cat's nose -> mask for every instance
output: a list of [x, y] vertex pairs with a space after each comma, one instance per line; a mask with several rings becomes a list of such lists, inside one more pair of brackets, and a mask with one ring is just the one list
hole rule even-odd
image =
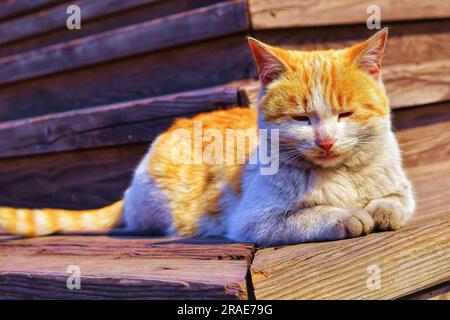
[[327, 139], [329, 140], [316, 140], [316, 143], [318, 146], [326, 151], [329, 151], [331, 149], [335, 142], [335, 140], [331, 139]]

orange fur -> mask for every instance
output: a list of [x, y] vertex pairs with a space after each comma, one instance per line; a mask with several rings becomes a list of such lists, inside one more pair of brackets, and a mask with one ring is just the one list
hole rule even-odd
[[[374, 116], [384, 116], [389, 110], [388, 100], [383, 89], [371, 76], [352, 62], [354, 56], [353, 49], [305, 52], [293, 51], [280, 51], [268, 46], [265, 47], [283, 60], [288, 67], [283, 76], [270, 84], [268, 88], [277, 88], [268, 92], [260, 104], [267, 121], [282, 122], [301, 114], [309, 114], [308, 103], [311, 98], [311, 88], [319, 85], [324, 89], [326, 102], [333, 110], [337, 115], [344, 110], [354, 112], [352, 116], [355, 120], [363, 122]], [[320, 68], [315, 67], [320, 63]]]
[[[254, 150], [250, 145], [256, 145], [256, 136], [257, 114], [255, 110], [243, 108], [235, 108], [225, 111], [218, 111], [201, 114], [191, 119], [178, 119], [173, 126], [159, 137], [155, 145], [148, 163], [148, 173], [165, 193], [171, 207], [176, 230], [181, 234], [191, 234], [195, 232], [197, 223], [203, 214], [215, 214], [218, 210], [217, 205], [224, 184], [230, 184], [238, 193], [240, 189], [240, 171], [243, 165], [230, 158], [236, 154], [238, 146], [236, 142], [234, 148], [227, 148], [223, 143], [225, 160], [223, 164], [207, 164], [203, 163], [197, 164], [175, 164], [172, 159], [173, 152], [183, 151], [185, 147], [184, 141], [172, 134], [178, 129], [188, 130], [194, 136], [194, 121], [202, 121], [203, 134], [209, 129], [217, 130], [225, 137], [227, 129], [255, 129], [252, 143], [247, 143], [244, 154], [246, 160]], [[194, 150], [193, 140], [188, 147], [192, 150], [190, 160], [194, 162], [194, 154], [203, 153], [206, 147], [211, 144], [211, 140], [203, 136], [201, 150]]]
[[27, 236], [41, 236], [61, 232], [95, 232], [108, 231], [116, 225], [121, 217], [123, 201], [120, 201], [103, 208], [94, 210], [82, 210], [76, 211], [56, 209], [21, 209], [4, 207], [0, 207], [0, 226], [7, 232]]

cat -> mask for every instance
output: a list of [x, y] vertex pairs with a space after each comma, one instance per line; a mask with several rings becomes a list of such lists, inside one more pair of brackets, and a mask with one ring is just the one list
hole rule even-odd
[[[136, 170], [131, 184], [121, 201], [97, 210], [74, 211], [53, 209], [30, 209], [0, 208], [0, 224], [7, 232], [29, 236], [39, 236], [59, 232], [116, 231], [185, 236], [224, 236], [234, 241], [255, 243], [261, 246], [269, 246], [344, 239], [368, 234], [374, 231], [397, 230], [413, 215], [415, 208], [412, 187], [402, 168], [400, 151], [391, 127], [389, 103], [381, 78], [381, 63], [388, 33], [388, 29], [383, 29], [365, 41], [344, 49], [320, 51], [302, 51], [286, 50], [268, 45], [252, 38], [248, 38], [261, 83], [261, 89], [258, 110], [238, 107], [201, 114], [189, 119], [178, 119], [171, 128], [157, 137]], [[176, 161], [178, 155], [187, 150], [187, 160], [191, 160], [207, 148], [206, 141], [212, 137], [200, 137], [202, 143], [196, 148], [188, 138], [179, 131], [196, 136], [195, 127], [200, 125], [204, 133], [208, 128], [224, 135], [226, 130], [260, 130], [242, 146], [227, 147], [225, 154], [242, 151], [245, 162], [210, 163], [190, 161]], [[278, 149], [269, 151], [280, 164], [272, 174], [261, 174], [262, 163], [256, 161], [250, 163], [262, 146], [272, 142], [272, 137], [261, 138], [261, 130], [277, 132]]]

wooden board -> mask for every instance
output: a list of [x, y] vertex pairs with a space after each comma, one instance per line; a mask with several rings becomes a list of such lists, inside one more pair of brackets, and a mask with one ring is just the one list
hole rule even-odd
[[[275, 249], [271, 248], [257, 251], [251, 269], [256, 299], [391, 299], [403, 296], [449, 280], [450, 276], [448, 268], [450, 261], [448, 254], [450, 247], [448, 240], [450, 210], [446, 215], [435, 217], [424, 224], [410, 225], [396, 232], [375, 233], [368, 236], [340, 241], [292, 246]], [[368, 288], [367, 281], [372, 274], [369, 270], [380, 270], [380, 288]]]
[[69, 16], [66, 12], [69, 5], [76, 5], [80, 7], [82, 14], [82, 20], [83, 24], [88, 21], [112, 14], [159, 1], [160, 0], [129, 0], [120, 2], [113, 0], [94, 1], [90, 0], [82, 0], [64, 4], [40, 11], [35, 14], [30, 15], [0, 24], [0, 45], [21, 39], [50, 31], [56, 29], [66, 29], [66, 21]]
[[69, 112], [55, 114], [22, 120], [0, 123], [0, 158], [74, 150], [146, 142], [152, 141], [157, 135], [169, 127], [176, 117], [188, 117], [200, 112], [222, 109], [238, 105], [238, 95], [235, 89], [225, 86], [160, 97], [145, 99]]
[[[450, 60], [437, 60], [435, 61], [427, 62], [420, 64], [409, 64], [392, 66], [388, 66], [383, 69], [383, 80], [390, 100], [390, 104], [393, 109], [408, 107], [446, 101], [450, 100]], [[258, 81], [254, 81], [244, 80], [245, 81], [233, 83], [240, 90], [243, 100], [248, 102], [251, 107], [255, 108], [257, 103], [259, 88], [260, 86]]]
[[[443, 60], [448, 59], [450, 50], [450, 19], [441, 20], [413, 21], [389, 23], [389, 35], [383, 59], [383, 66], [423, 63], [435, 60]], [[339, 26], [329, 26], [309, 28], [284, 29], [266, 30], [256, 30], [253, 35], [257, 39], [272, 45], [288, 49], [305, 50], [323, 50], [345, 48], [365, 40], [376, 32], [373, 30], [368, 30], [365, 26], [355, 25], [341, 25]]]
[[244, 36], [237, 35], [194, 44], [181, 48], [174, 48], [86, 68], [74, 70], [69, 73], [61, 73], [50, 76], [12, 84], [8, 86], [0, 87], [0, 121], [11, 120], [30, 117], [127, 101], [210, 87], [227, 83], [234, 80], [252, 77], [254, 73], [251, 60], [251, 55]]
[[226, 2], [141, 23], [98, 34], [69, 42], [11, 56], [0, 58], [0, 86], [17, 81], [64, 71], [126, 57], [206, 39], [235, 33], [248, 29], [245, 1], [241, 0]]
[[367, 20], [371, 13], [367, 13], [368, 7], [372, 5], [378, 6], [381, 14], [381, 18], [383, 22], [389, 21], [444, 18], [450, 17], [450, 4], [448, 1], [436, 0], [425, 1], [417, 0], [393, 1], [389, 0], [336, 0], [332, 1], [322, 0], [302, 1], [304, 0], [279, 0], [275, 1], [259, 0], [249, 0], [249, 8], [252, 26], [255, 29], [285, 28], [294, 27], [363, 23], [365, 25]]
[[450, 60], [440, 60], [425, 63], [418, 65], [402, 65], [387, 67], [383, 73], [383, 77], [392, 107], [398, 108], [426, 104], [450, 100]]
[[34, 208], [45, 207], [75, 209], [82, 209], [95, 208], [110, 204], [122, 198], [124, 192], [131, 182], [133, 171], [148, 149], [149, 144], [139, 144], [123, 147], [113, 147], [30, 157], [5, 159], [0, 160], [0, 203], [7, 206], [18, 207], [29, 207]]
[[[83, 9], [81, 28], [75, 31], [68, 32], [65, 21], [58, 25], [54, 24], [57, 28], [41, 33], [36, 34], [34, 29], [29, 31], [35, 35], [30, 37], [30, 34], [23, 38], [1, 45], [0, 57], [6, 56], [43, 47], [84, 37], [130, 25], [140, 23], [173, 14], [190, 10], [219, 2], [220, 0], [186, 0], [154, 1], [150, 0], [120, 1], [108, 0], [108, 2], [116, 4], [106, 11], [115, 10], [116, 7], [126, 6], [128, 10], [123, 10], [114, 14], [104, 15], [100, 12], [101, 15], [93, 17], [92, 13], [90, 14], [92, 18], [87, 21], [85, 17], [85, 9]], [[18, 19], [25, 23], [32, 23], [37, 24], [48, 16], [48, 12], [37, 12], [32, 15]], [[130, 7], [128, 4], [137, 1], [146, 2], [149, 4]], [[106, 3], [106, 1], [101, 1], [89, 0], [93, 7]], [[9, 22], [14, 26], [21, 28], [19, 21], [14, 20]], [[57, 20], [58, 16], [53, 18]], [[66, 14], [65, 18], [69, 17]]]
[[[153, 238], [125, 238], [105, 236], [91, 236], [51, 237], [20, 240], [12, 240], [7, 236], [0, 237], [0, 298], [43, 299], [74, 298], [85, 299], [248, 299], [246, 279], [248, 263], [251, 260], [253, 245], [233, 244], [226, 240], [216, 240]], [[67, 268], [72, 265], [79, 266], [81, 273], [81, 290], [67, 290], [67, 279], [71, 274], [67, 272]]]

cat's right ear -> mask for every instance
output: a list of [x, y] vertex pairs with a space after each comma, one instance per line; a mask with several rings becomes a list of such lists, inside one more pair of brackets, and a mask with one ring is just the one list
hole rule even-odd
[[264, 86], [266, 86], [273, 81], [280, 77], [286, 70], [286, 66], [276, 55], [274, 48], [259, 41], [253, 38], [248, 37], [248, 42], [254, 58], [260, 80]]

